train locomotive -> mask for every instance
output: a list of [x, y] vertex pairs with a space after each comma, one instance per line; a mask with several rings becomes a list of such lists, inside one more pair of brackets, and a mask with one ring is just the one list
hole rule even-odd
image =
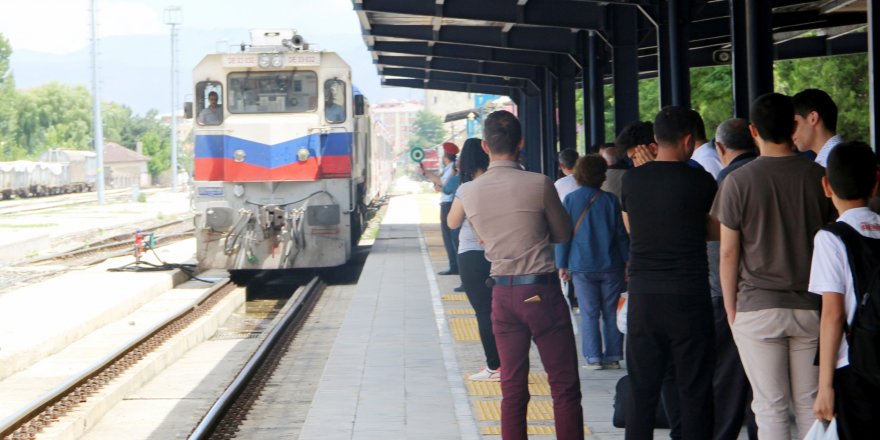
[[292, 29], [251, 30], [251, 45], [241, 44], [241, 52], [209, 54], [193, 69], [194, 103], [185, 104], [186, 116], [194, 118], [194, 181], [192, 199], [195, 215], [197, 258], [200, 269], [224, 269], [232, 271], [333, 267], [348, 262], [361, 234], [366, 206], [382, 193], [390, 180], [390, 152], [371, 148], [371, 129], [366, 100], [352, 84], [350, 66], [334, 52], [310, 50], [305, 40]]

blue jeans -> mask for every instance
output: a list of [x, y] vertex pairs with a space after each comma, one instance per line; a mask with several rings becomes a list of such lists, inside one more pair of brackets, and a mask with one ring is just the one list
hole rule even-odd
[[[597, 272], [593, 273], [571, 272], [581, 316], [580, 325], [583, 355], [588, 363], [607, 363], [621, 360], [623, 356], [623, 336], [618, 329], [616, 323], [616, 314], [619, 297], [625, 288], [624, 273], [620, 272]], [[601, 333], [599, 326], [600, 314], [602, 321], [602, 328]]]

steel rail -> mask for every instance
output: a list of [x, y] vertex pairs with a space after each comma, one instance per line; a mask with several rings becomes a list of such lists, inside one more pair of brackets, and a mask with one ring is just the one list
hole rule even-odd
[[[80, 403], [85, 402], [87, 397], [115, 376], [124, 372], [127, 367], [115, 365], [125, 360], [126, 356], [131, 356], [138, 360], [144, 357], [151, 349], [162, 342], [153, 342], [154, 338], [161, 337], [160, 333], [166, 330], [171, 330], [169, 338], [182, 329], [173, 327], [195, 312], [203, 313], [210, 309], [208, 302], [221, 297], [236, 287], [227, 279], [216, 284], [199, 297], [194, 304], [181, 310], [165, 321], [156, 325], [133, 338], [121, 348], [88, 367], [66, 382], [45, 393], [20, 410], [0, 422], [0, 439], [34, 438], [42, 427], [57, 419], [65, 412]], [[100, 374], [110, 372], [107, 378], [99, 378]]]
[[289, 331], [296, 331], [305, 319], [309, 310], [325, 286], [316, 276], [304, 287], [298, 290], [299, 294], [294, 296], [279, 314], [281, 318], [266, 337], [241, 371], [214, 404], [188, 438], [190, 440], [202, 440], [210, 438], [239, 397], [251, 384], [252, 379], [277, 347], [279, 340], [289, 335]]
[[[52, 261], [69, 259], [78, 257], [85, 254], [102, 251], [110, 250], [116, 248], [123, 248], [130, 249], [133, 245], [133, 234], [120, 234], [96, 241], [71, 250], [34, 258], [18, 262], [14, 265], [19, 266], [37, 264]], [[191, 218], [185, 218], [168, 222], [148, 228], [142, 229], [142, 232], [154, 232], [161, 229], [179, 225], [191, 220]], [[195, 230], [191, 228], [181, 233], [161, 235], [156, 237], [157, 246], [161, 241], [191, 233]], [[110, 258], [120, 255], [113, 254], [106, 258]]]

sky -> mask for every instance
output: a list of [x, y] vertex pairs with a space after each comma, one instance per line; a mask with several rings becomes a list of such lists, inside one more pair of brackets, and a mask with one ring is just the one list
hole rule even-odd
[[[215, 50], [223, 39], [235, 44], [247, 39], [248, 30], [254, 28], [294, 28], [318, 49], [342, 51], [344, 47], [356, 57], [367, 57], [366, 62], [349, 62], [362, 67], [354, 72], [356, 80], [373, 82], [364, 88], [380, 90], [374, 65], [369, 64], [369, 55], [362, 39], [360, 26], [350, 0], [181, 0], [175, 1], [143, 0], [97, 0], [99, 39], [138, 36], [169, 37], [169, 26], [165, 24], [164, 10], [170, 6], [180, 6], [182, 13], [181, 31], [195, 31], [213, 41], [192, 42], [182, 41], [181, 45], [201, 43], [198, 47], [209, 47]], [[81, 52], [88, 53], [90, 38], [91, 0], [0, 0], [0, 31], [10, 42], [14, 51], [29, 51], [60, 56]], [[421, 99], [421, 92], [392, 88], [382, 88], [378, 95], [370, 98], [375, 102], [388, 98]], [[181, 60], [181, 70], [189, 71], [197, 60]], [[113, 63], [113, 60], [102, 59], [101, 63]], [[14, 72], [16, 59], [14, 52], [12, 68]], [[229, 30], [239, 30], [232, 37]], [[17, 83], [22, 84], [21, 78], [16, 77]], [[189, 87], [184, 82], [181, 87]]]

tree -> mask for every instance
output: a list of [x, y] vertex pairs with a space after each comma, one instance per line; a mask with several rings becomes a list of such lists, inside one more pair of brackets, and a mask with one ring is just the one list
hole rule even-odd
[[413, 148], [417, 147], [427, 149], [435, 146], [444, 140], [446, 133], [444, 128], [442, 119], [438, 116], [424, 110], [420, 110], [417, 114], [413, 126], [413, 132], [409, 140], [409, 147]]
[[818, 88], [827, 92], [838, 106], [838, 117], [837, 132], [846, 140], [867, 140], [869, 136], [869, 113], [868, 109], [869, 93], [868, 60], [865, 54], [850, 55], [780, 61], [775, 64], [774, 79], [777, 92], [791, 95], [808, 88]]
[[16, 141], [28, 157], [35, 157], [50, 147], [61, 147], [77, 149], [89, 149], [91, 142], [91, 95], [84, 86], [71, 86], [53, 82], [48, 84], [19, 93], [17, 103], [17, 132]]
[[132, 148], [136, 146], [137, 140], [132, 134], [133, 114], [132, 110], [127, 106], [113, 102], [104, 102], [102, 105], [103, 134], [105, 141], [111, 141]]
[[169, 138], [155, 131], [151, 131], [143, 135], [141, 139], [144, 154], [150, 157], [150, 161], [148, 164], [148, 169], [154, 180], [158, 178], [161, 173], [169, 169], [171, 164], [170, 151], [170, 142]]
[[14, 79], [13, 75], [9, 68], [9, 60], [12, 53], [12, 49], [7, 39], [0, 32], [0, 160], [12, 160], [23, 154], [16, 141], [16, 95]]

